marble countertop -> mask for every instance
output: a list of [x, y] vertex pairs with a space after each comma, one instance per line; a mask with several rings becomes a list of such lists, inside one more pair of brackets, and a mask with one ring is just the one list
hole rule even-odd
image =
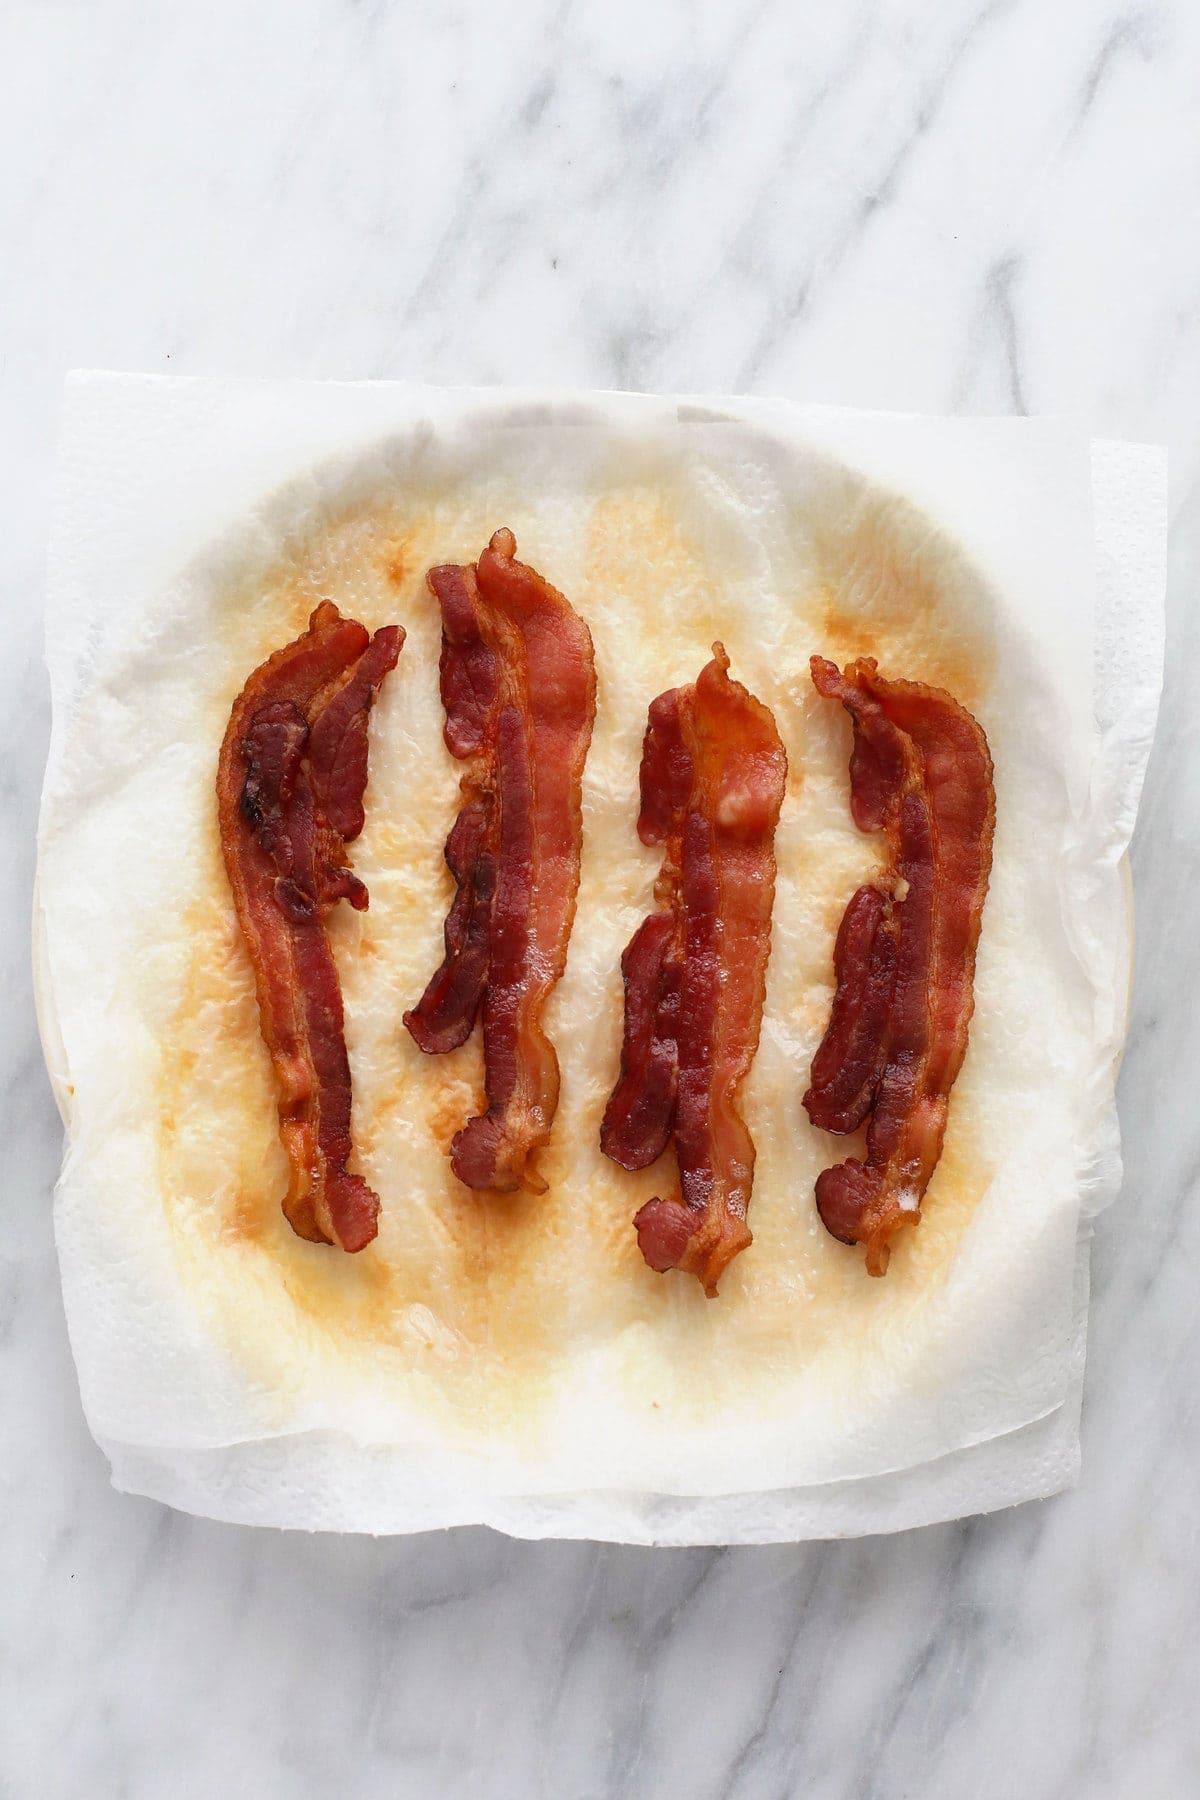
[[[1193, 1085], [1200, 1035], [1188, 974], [1200, 856], [1200, 725], [1185, 671], [1200, 653], [1200, 235], [1200, 12], [1191, 0], [1020, 0], [672, 1], [515, 0], [507, 7], [316, 0], [158, 8], [102, 3], [8, 7], [0, 31], [0, 592], [7, 647], [0, 661], [0, 933], [3, 1238], [0, 1261], [0, 1796], [9, 1797], [373, 1796], [867, 1800], [1185, 1800], [1200, 1792], [1198, 1505], [1200, 1150]], [[39, 615], [61, 374], [69, 366], [754, 392], [931, 412], [1073, 411], [1100, 433], [1166, 441], [1173, 461], [1168, 676], [1161, 730], [1133, 855], [1141, 949], [1121, 1095], [1127, 1190], [1097, 1226], [1081, 1485], [1053, 1501], [893, 1538], [760, 1549], [667, 1551], [513, 1542], [480, 1529], [381, 1542], [230, 1529], [113, 1493], [81, 1416], [58, 1293], [49, 1204], [62, 1142], [32, 1019], [27, 947], [35, 815], [48, 726]]]

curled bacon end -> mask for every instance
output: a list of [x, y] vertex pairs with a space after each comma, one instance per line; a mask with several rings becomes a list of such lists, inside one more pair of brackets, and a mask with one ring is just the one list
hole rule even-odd
[[644, 921], [624, 953], [625, 1015], [621, 1073], [601, 1125], [601, 1147], [610, 1158], [630, 1170], [649, 1166], [674, 1136], [681, 1195], [653, 1198], [633, 1220], [642, 1253], [650, 1268], [694, 1273], [711, 1297], [729, 1261], [753, 1241], [746, 1219], [753, 1178], [754, 1145], [735, 1102], [756, 1050], [761, 1022], [775, 877], [774, 836], [786, 779], [786, 757], [770, 711], [728, 676], [728, 658], [720, 644], [693, 686], [669, 691], [652, 702], [643, 749], [639, 833], [645, 843], [665, 846], [655, 911]]
[[418, 1047], [433, 1055], [459, 1046], [482, 1015], [487, 1111], [466, 1123], [451, 1144], [452, 1168], [473, 1190], [543, 1190], [529, 1159], [548, 1140], [560, 1090], [557, 1056], [541, 1025], [545, 1003], [563, 971], [575, 908], [582, 840], [582, 775], [596, 707], [591, 634], [561, 594], [517, 557], [513, 533], [500, 529], [474, 566], [446, 565], [429, 570], [426, 581], [443, 615], [441, 682], [447, 748], [468, 765], [462, 781], [463, 803], [445, 850], [457, 891], [444, 927], [445, 957], [417, 1006], [403, 1018]]
[[[654, 1197], [640, 1208], [633, 1220], [640, 1250], [648, 1266], [659, 1274], [678, 1268], [687, 1269], [696, 1227], [695, 1215], [681, 1199]], [[743, 1248], [752, 1240], [748, 1228], [738, 1249]], [[716, 1294], [716, 1279], [724, 1269], [717, 1269], [710, 1292]], [[722, 1266], [726, 1265], [736, 1250], [732, 1250]], [[696, 1270], [702, 1279], [703, 1271]]]
[[974, 1002], [975, 957], [991, 865], [995, 804], [992, 763], [983, 729], [950, 694], [921, 684], [884, 679], [872, 658], [859, 659], [842, 672], [824, 658], [812, 657], [812, 678], [819, 692], [844, 704], [854, 724], [850, 803], [856, 824], [886, 836], [892, 867], [887, 877], [858, 889], [847, 907], [835, 948], [835, 993], [829, 1026], [815, 1057], [805, 1105], [813, 1122], [832, 1131], [849, 1132], [868, 1120], [866, 1159], [851, 1159], [822, 1173], [815, 1186], [818, 1211], [829, 1232], [843, 1242], [865, 1244], [868, 1273], [885, 1274], [894, 1236], [919, 1222], [921, 1202], [942, 1150], [951, 1089], [962, 1064]]
[[351, 1154], [351, 1088], [340, 984], [324, 926], [325, 914], [342, 897], [361, 911], [368, 905], [367, 891], [348, 866], [345, 846], [361, 833], [367, 770], [367, 718], [378, 688], [397, 660], [405, 636], [400, 626], [386, 626], [370, 637], [362, 624], [342, 618], [332, 602], [322, 602], [310, 619], [308, 631], [253, 672], [235, 703], [220, 753], [217, 792], [221, 845], [235, 906], [254, 970], [261, 1025], [276, 1077], [281, 1134], [291, 1174], [282, 1209], [299, 1236], [357, 1252], [376, 1236], [379, 1201], [364, 1179], [345, 1167]]

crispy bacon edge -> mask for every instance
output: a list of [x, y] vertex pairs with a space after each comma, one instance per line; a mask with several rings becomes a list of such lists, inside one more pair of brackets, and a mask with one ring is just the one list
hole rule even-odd
[[628, 1170], [648, 1167], [674, 1138], [681, 1194], [650, 1199], [633, 1219], [640, 1248], [648, 1265], [660, 1273], [674, 1267], [696, 1276], [710, 1298], [730, 1261], [753, 1241], [747, 1221], [755, 1159], [754, 1143], [736, 1102], [760, 1038], [776, 871], [774, 836], [786, 785], [787, 758], [770, 710], [728, 675], [729, 659], [720, 643], [694, 685], [668, 691], [651, 704], [641, 763], [639, 835], [645, 844], [665, 846], [654, 910], [635, 934], [622, 957], [625, 1003], [621, 1072], [601, 1124], [601, 1148]]
[[850, 808], [859, 828], [886, 836], [891, 869], [876, 882], [858, 888], [846, 909], [835, 948], [835, 991], [829, 1026], [815, 1056], [804, 1104], [813, 1123], [835, 1132], [851, 1132], [869, 1119], [865, 1160], [853, 1158], [823, 1172], [815, 1184], [818, 1212], [831, 1235], [846, 1243], [864, 1243], [869, 1274], [884, 1275], [895, 1235], [919, 1222], [921, 1203], [942, 1151], [951, 1090], [963, 1063], [974, 1004], [974, 964], [989, 879], [995, 820], [993, 765], [983, 728], [948, 692], [918, 683], [884, 679], [872, 657], [851, 662], [844, 670], [816, 655], [810, 669], [819, 694], [842, 702], [854, 723]]
[[417, 1006], [403, 1017], [421, 1050], [434, 1055], [460, 1046], [482, 1016], [487, 1110], [468, 1121], [451, 1142], [451, 1167], [464, 1184], [477, 1191], [545, 1190], [529, 1160], [549, 1139], [559, 1095], [559, 1061], [541, 1023], [546, 1000], [563, 972], [576, 905], [582, 843], [582, 779], [595, 713], [596, 684], [591, 634], [562, 594], [516, 557], [515, 537], [502, 527], [474, 565], [445, 565], [429, 570], [426, 582], [441, 608], [443, 640], [440, 674], [447, 748], [468, 766], [461, 782], [462, 804], [444, 852], [457, 889], [444, 928], [445, 956]]
[[364, 911], [368, 892], [348, 866], [345, 846], [362, 832], [368, 749], [368, 716], [379, 686], [397, 661], [405, 634], [400, 626], [385, 626], [373, 635], [326, 600], [313, 611], [306, 634], [275, 653], [251, 675], [234, 704], [218, 761], [217, 796], [221, 847], [236, 910], [254, 972], [261, 1028], [275, 1074], [281, 1137], [289, 1162], [289, 1187], [282, 1204], [285, 1216], [300, 1237], [358, 1252], [376, 1236], [379, 1202], [368, 1183], [346, 1167], [351, 1153], [351, 1086], [340, 984], [323, 919], [340, 897]]

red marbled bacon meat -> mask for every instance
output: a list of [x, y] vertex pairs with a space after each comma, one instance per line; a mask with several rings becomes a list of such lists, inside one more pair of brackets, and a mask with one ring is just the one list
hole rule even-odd
[[582, 833], [582, 776], [595, 714], [595, 675], [591, 635], [565, 598], [531, 568], [517, 561], [513, 533], [498, 530], [476, 564], [431, 568], [426, 580], [442, 611], [443, 639], [440, 674], [447, 748], [468, 766], [462, 780], [462, 805], [444, 853], [457, 887], [444, 929], [445, 956], [416, 1008], [405, 1014], [405, 1024], [421, 1050], [434, 1055], [459, 1046], [482, 1017], [487, 1107], [454, 1136], [451, 1167], [468, 1188], [484, 1191], [543, 1190], [529, 1159], [549, 1138], [559, 1094], [559, 1062], [541, 1023], [545, 1004], [565, 965], [578, 888]]
[[871, 658], [854, 661], [842, 672], [822, 657], [812, 657], [812, 679], [821, 695], [841, 701], [854, 722], [850, 808], [859, 828], [886, 836], [891, 867], [880, 879], [857, 889], [848, 906], [835, 946], [835, 991], [829, 1027], [812, 1063], [812, 1082], [803, 1102], [814, 1124], [834, 1132], [851, 1132], [867, 1121], [866, 1160], [853, 1158], [823, 1172], [816, 1183], [817, 1208], [828, 1230], [843, 1242], [865, 1244], [867, 1269], [875, 1276], [885, 1273], [894, 1236], [919, 1222], [921, 1202], [941, 1153], [951, 1090], [963, 1062], [973, 1006], [975, 957], [990, 871], [995, 809], [992, 763], [983, 729], [949, 693], [922, 684], [884, 679]]
[[605, 1154], [629, 1170], [648, 1167], [674, 1138], [681, 1192], [653, 1199], [640, 1209], [634, 1222], [643, 1256], [659, 1272], [675, 1267], [695, 1275], [711, 1297], [729, 1261], [752, 1241], [747, 1221], [755, 1157], [754, 1144], [736, 1102], [758, 1046], [775, 882], [774, 836], [786, 780], [786, 755], [769, 709], [728, 676], [728, 658], [720, 644], [694, 685], [663, 693], [651, 706], [641, 765], [641, 841], [665, 847], [656, 906], [624, 953], [625, 1015], [621, 1074], [604, 1116], [600, 1141]]
[[361, 833], [367, 772], [368, 716], [379, 686], [396, 663], [405, 635], [399, 626], [385, 626], [371, 637], [361, 624], [341, 617], [333, 603], [323, 602], [311, 616], [308, 631], [254, 671], [235, 703], [219, 757], [217, 793], [221, 845], [237, 914], [254, 970], [262, 1033], [271, 1056], [278, 1094], [280, 1129], [291, 1173], [283, 1210], [298, 1236], [356, 1252], [376, 1236], [379, 1200], [365, 1181], [346, 1167], [351, 1153], [351, 1089], [340, 985], [324, 925], [325, 914], [342, 897], [360, 911], [369, 904], [366, 889], [348, 867], [345, 846]]

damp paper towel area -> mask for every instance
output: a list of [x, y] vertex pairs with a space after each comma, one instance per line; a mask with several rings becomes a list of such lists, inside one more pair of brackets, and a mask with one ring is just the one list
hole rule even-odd
[[[512, 1533], [650, 1543], [760, 1542], [884, 1531], [970, 1514], [1058, 1491], [1078, 1472], [1089, 1222], [1120, 1185], [1114, 1082], [1126, 1013], [1132, 944], [1123, 865], [1155, 722], [1162, 658], [1167, 472], [1159, 449], [1102, 442], [1063, 420], [940, 420], [844, 412], [771, 401], [416, 388], [405, 384], [263, 383], [80, 374], [68, 380], [45, 631], [54, 718], [40, 825], [35, 967], [46, 1058], [68, 1131], [55, 1220], [70, 1334], [87, 1418], [120, 1487], [206, 1516], [275, 1526], [388, 1533], [483, 1522]], [[548, 1018], [565, 1077], [545, 1201], [501, 1217], [450, 1191], [427, 1097], [447, 1075], [413, 1053], [399, 1022], [436, 961], [445, 891], [439, 849], [454, 812], [458, 772], [440, 746], [436, 617], [420, 580], [427, 562], [475, 555], [498, 524], [589, 619], [601, 694], [585, 789], [585, 855], [571, 958]], [[600, 1158], [593, 1139], [620, 1039], [619, 951], [647, 907], [656, 863], [635, 841], [637, 753], [648, 700], [694, 673], [718, 633], [743, 680], [773, 707], [791, 760], [762, 1045], [743, 1098], [758, 1150], [751, 1248], [730, 1267], [716, 1301], [641, 1266], [627, 1221], [645, 1193]], [[874, 647], [885, 673], [965, 681], [997, 761], [998, 828], [970, 1044], [924, 1221], [878, 1282], [815, 1221], [813, 1174], [845, 1152], [808, 1126], [798, 1103], [828, 1003], [833, 930], [873, 851], [848, 822], [845, 727], [807, 684], [809, 651], [845, 656]], [[296, 587], [410, 631], [373, 721], [367, 828], [354, 853], [373, 907], [339, 939], [361, 1164], [384, 1202], [380, 1241], [355, 1260], [294, 1241], [277, 1219], [278, 1152], [245, 964], [214, 847], [212, 776], [230, 701], [261, 655], [296, 633], [270, 621]], [[489, 1245], [466, 1287], [448, 1248], [447, 1218]], [[237, 1154], [257, 1176], [250, 1232], [230, 1195]], [[383, 973], [364, 974], [367, 929]], [[472, 1110], [473, 1063], [457, 1111]]]

